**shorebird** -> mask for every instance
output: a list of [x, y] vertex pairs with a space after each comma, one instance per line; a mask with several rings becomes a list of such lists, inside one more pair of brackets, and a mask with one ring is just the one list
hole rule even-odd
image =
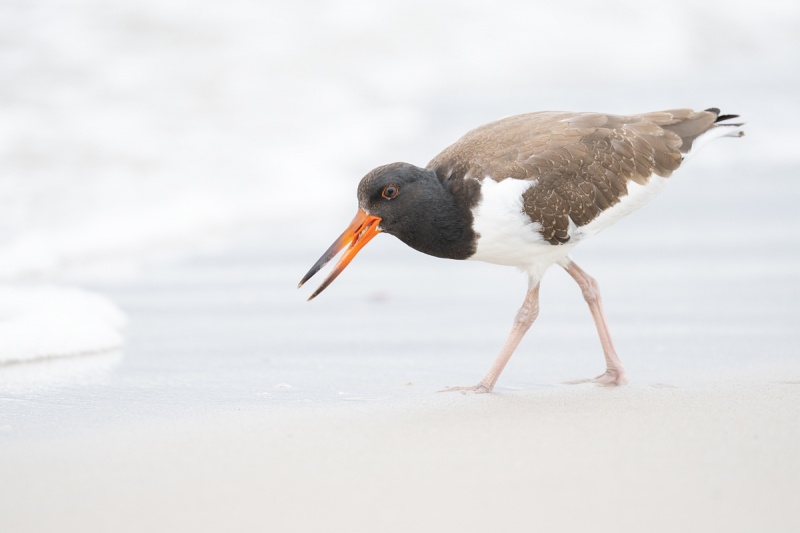
[[603, 310], [598, 284], [569, 257], [572, 248], [649, 201], [663, 188], [672, 172], [707, 142], [717, 138], [743, 136], [742, 123], [730, 122], [739, 115], [721, 115], [717, 107], [699, 111], [679, 109], [624, 116], [581, 112], [536, 112], [503, 118], [471, 130], [422, 168], [406, 163], [394, 163], [376, 168], [362, 178], [357, 188], [358, 211], [351, 223], [301, 280], [300, 287], [343, 249], [343, 256], [309, 301], [326, 288], [377, 233], [389, 233], [417, 251], [441, 258], [475, 260], [517, 267], [528, 275], [528, 290], [509, 334], [489, 372], [477, 385], [444, 389], [458, 391], [491, 392], [507, 362], [539, 313], [539, 284], [547, 268], [557, 263], [579, 284], [597, 328], [605, 359], [606, 371], [592, 380], [600, 385], [620, 385], [626, 383], [626, 373], [614, 347]]

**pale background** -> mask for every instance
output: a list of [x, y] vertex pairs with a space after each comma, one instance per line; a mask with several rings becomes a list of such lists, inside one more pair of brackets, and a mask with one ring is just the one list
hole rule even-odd
[[[796, 2], [480, 2], [16, 1], [0, 2], [0, 452], [0, 529], [10, 531], [175, 530], [263, 529], [392, 531], [505, 528], [663, 530], [794, 531], [800, 524], [791, 496], [800, 490], [799, 454], [800, 228], [800, 8]], [[295, 284], [354, 215], [356, 182], [371, 168], [398, 159], [422, 165], [469, 128], [505, 115], [551, 109], [632, 112], [711, 105], [744, 117], [747, 137], [716, 141], [680, 170], [662, 197], [574, 252], [576, 261], [600, 281], [611, 328], [632, 383], [618, 392], [565, 386], [562, 382], [602, 372], [600, 346], [577, 287], [559, 271], [547, 274], [542, 287], [542, 315], [505, 371], [493, 396], [435, 395], [441, 386], [474, 384], [487, 370], [524, 295], [525, 279], [513, 269], [423, 257], [387, 235], [375, 239], [328, 290], [311, 304]]]

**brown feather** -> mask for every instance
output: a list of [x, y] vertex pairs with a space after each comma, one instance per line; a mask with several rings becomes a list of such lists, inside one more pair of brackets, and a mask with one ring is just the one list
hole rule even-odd
[[439, 154], [428, 164], [428, 168], [449, 179], [492, 179], [498, 181], [509, 179], [537, 180], [536, 184], [523, 194], [523, 209], [532, 221], [541, 224], [542, 237], [553, 245], [569, 241], [569, 220], [579, 227], [587, 224], [626, 195], [629, 181], [644, 185], [653, 173], [666, 178], [677, 168], [694, 140], [713, 126], [718, 114], [715, 110], [695, 112], [686, 108], [638, 115], [622, 116], [594, 113], [542, 112], [513, 116], [475, 128]]

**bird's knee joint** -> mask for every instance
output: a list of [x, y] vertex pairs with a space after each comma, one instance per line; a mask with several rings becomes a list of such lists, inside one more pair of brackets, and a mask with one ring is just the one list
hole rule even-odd
[[596, 281], [592, 277], [587, 277], [586, 282], [587, 283], [581, 284], [582, 293], [584, 298], [587, 302], [592, 303], [598, 301], [600, 296], [599, 291], [599, 287]]
[[538, 315], [539, 309], [538, 305], [533, 306], [524, 306], [520, 308], [515, 318], [515, 325], [524, 325], [529, 324], [536, 319]]

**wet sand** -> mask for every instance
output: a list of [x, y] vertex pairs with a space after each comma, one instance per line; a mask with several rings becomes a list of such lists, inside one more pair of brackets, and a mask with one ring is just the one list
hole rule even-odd
[[614, 390], [582, 385], [488, 395], [426, 395], [424, 400], [380, 406], [357, 404], [316, 407], [303, 406], [222, 411], [175, 421], [150, 420], [64, 438], [5, 446], [1, 459], [0, 523], [5, 531], [491, 531], [795, 531], [800, 523], [796, 495], [800, 490], [800, 383], [751, 381], [711, 387], [672, 388], [636, 385]]

